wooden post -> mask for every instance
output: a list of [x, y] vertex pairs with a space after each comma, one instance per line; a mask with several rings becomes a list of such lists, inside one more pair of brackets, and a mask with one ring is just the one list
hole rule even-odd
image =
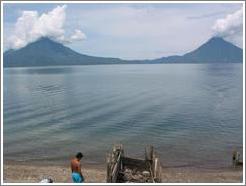
[[120, 145], [114, 145], [112, 149], [112, 152], [107, 155], [107, 182], [110, 183], [115, 183], [117, 180], [118, 174], [121, 168], [122, 168], [122, 164], [121, 159], [123, 151], [123, 147], [120, 143]]
[[153, 146], [149, 146], [145, 148], [145, 160], [150, 161], [154, 160], [153, 159], [153, 152], [154, 154], [153, 150]]
[[237, 166], [243, 166], [243, 162], [241, 161], [240, 160], [240, 153], [238, 151], [234, 151], [232, 157], [232, 165], [235, 169]]
[[160, 161], [159, 163], [159, 181], [161, 184], [162, 180], [162, 166]]
[[151, 144], [150, 149], [151, 161], [155, 160], [153, 159], [154, 157], [154, 148]]
[[112, 178], [111, 171], [111, 154], [110, 153], [106, 155], [108, 156], [106, 158], [107, 164], [107, 180], [106, 180], [109, 184], [111, 181], [111, 176]]
[[154, 182], [160, 183], [162, 179], [162, 169], [159, 158], [155, 158], [153, 162], [153, 174]]
[[153, 170], [154, 174], [154, 178], [158, 177], [157, 176], [158, 162], [159, 161], [158, 158], [155, 158], [154, 161], [154, 172]]
[[157, 163], [156, 168], [157, 166], [156, 171], [156, 181], [160, 183], [162, 179], [161, 180], [162, 176], [162, 169], [161, 164], [159, 160], [159, 158], [155, 158], [157, 159], [156, 165]]
[[157, 176], [156, 175], [155, 168], [156, 170], [156, 153], [155, 155], [154, 151], [152, 151], [152, 159], [151, 163], [152, 163], [153, 177]]

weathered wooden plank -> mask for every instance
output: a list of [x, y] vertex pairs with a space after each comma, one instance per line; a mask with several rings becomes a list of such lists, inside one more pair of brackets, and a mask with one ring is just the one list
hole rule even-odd
[[114, 165], [112, 172], [112, 182], [116, 182], [117, 180], [118, 175], [120, 166], [121, 164], [121, 154], [122, 156], [121, 152], [119, 152], [116, 162]]
[[154, 154], [153, 146], [149, 146], [145, 148], [145, 160], [152, 161], [153, 159], [153, 152]]

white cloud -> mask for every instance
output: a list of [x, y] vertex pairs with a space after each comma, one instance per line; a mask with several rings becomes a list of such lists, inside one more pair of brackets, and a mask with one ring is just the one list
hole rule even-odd
[[49, 37], [57, 41], [64, 43], [74, 41], [81, 39], [82, 35], [84, 40], [85, 34], [80, 31], [81, 30], [76, 30], [75, 34], [77, 34], [77, 38], [74, 36], [72, 40], [68, 39], [65, 37], [65, 33], [64, 26], [66, 18], [66, 5], [62, 5], [64, 6], [58, 6], [49, 12], [48, 13], [44, 13], [39, 16], [37, 11], [23, 11], [21, 16], [18, 18], [14, 28], [13, 34], [11, 35], [7, 41], [7, 47], [10, 48], [17, 49], [25, 46], [29, 43], [35, 41], [41, 37]]
[[243, 7], [240, 8], [240, 9], [231, 14], [226, 15], [226, 17], [221, 19], [217, 19], [215, 23], [212, 28], [216, 36], [219, 36], [227, 38], [231, 38], [231, 40], [234, 36], [236, 37], [241, 34], [242, 34], [243, 28]]
[[74, 34], [70, 36], [70, 40], [74, 41], [78, 41], [81, 40], [86, 39], [86, 35], [80, 30], [76, 29], [74, 32]]

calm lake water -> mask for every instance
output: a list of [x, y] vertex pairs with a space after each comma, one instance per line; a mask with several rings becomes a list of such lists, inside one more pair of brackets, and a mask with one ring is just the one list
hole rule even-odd
[[164, 64], [162, 65], [108, 65], [61, 67], [10, 68], [4, 69], [3, 103], [4, 145], [4, 161], [14, 160], [19, 161], [40, 161], [58, 163], [67, 163], [71, 157], [78, 151], [82, 151], [85, 156], [84, 162], [104, 164], [106, 152], [110, 150], [113, 144], [124, 143], [126, 154], [138, 157], [143, 157], [144, 147], [149, 144], [154, 145], [164, 166], [225, 167], [231, 165], [232, 150], [236, 149], [242, 152], [243, 144], [243, 64]]

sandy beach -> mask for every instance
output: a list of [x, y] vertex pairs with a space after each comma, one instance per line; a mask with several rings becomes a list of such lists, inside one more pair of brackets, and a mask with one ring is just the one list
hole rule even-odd
[[[162, 181], [165, 183], [190, 183], [194, 182], [199, 183], [235, 183], [242, 182], [243, 176], [243, 172], [242, 168], [232, 168], [210, 169], [205, 169], [183, 168], [170, 168], [163, 166], [162, 175]], [[4, 183], [24, 183], [22, 182], [30, 183], [40, 182], [43, 178], [48, 177], [53, 178], [54, 182], [61, 183], [71, 183], [70, 170], [69, 166], [55, 165], [30, 164], [20, 163], [9, 163], [4, 165]], [[85, 177], [85, 182], [90, 183], [104, 183], [106, 180], [106, 169], [104, 166], [90, 165], [83, 165], [83, 173]]]

